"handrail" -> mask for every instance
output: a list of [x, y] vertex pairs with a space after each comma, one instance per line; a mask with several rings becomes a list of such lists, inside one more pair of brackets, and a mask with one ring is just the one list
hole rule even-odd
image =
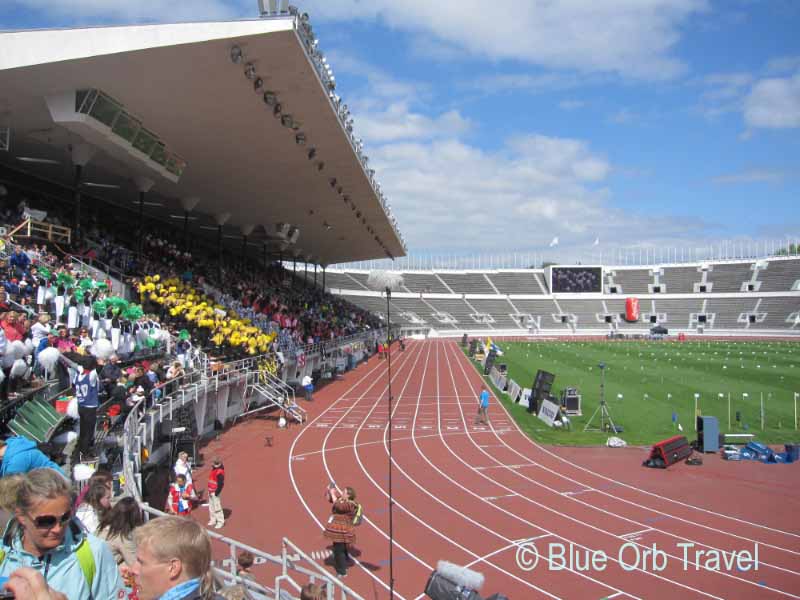
[[25, 230], [25, 234], [20, 234], [21, 237], [32, 237], [32, 233], [42, 233], [47, 235], [43, 236], [50, 242], [65, 241], [68, 245], [71, 241], [71, 229], [66, 227], [61, 226], [35, 220], [28, 216], [23, 222], [6, 235], [10, 239], [20, 231]]
[[121, 271], [97, 259], [88, 258], [89, 263], [84, 262], [83, 257], [73, 254], [69, 254], [72, 261], [77, 263], [87, 270], [93, 270], [106, 276], [116, 278], [120, 283], [120, 285], [125, 286], [124, 280], [125, 274]]
[[[302, 588], [289, 574], [290, 570], [306, 577], [313, 583], [319, 580], [325, 581], [329, 599], [333, 600], [336, 588], [341, 590], [341, 599], [364, 600], [360, 595], [339, 580], [334, 578], [293, 542], [286, 537], [282, 537], [281, 554], [271, 554], [208, 529], [207, 534], [212, 540], [216, 540], [230, 546], [230, 557], [221, 562], [222, 567], [212, 564], [213, 572], [224, 580], [231, 581], [242, 584], [250, 591], [263, 594], [273, 594], [276, 600], [283, 598], [281, 594], [281, 582], [286, 581], [297, 593]], [[270, 588], [251, 579], [238, 576], [236, 570], [238, 551], [248, 551], [264, 563], [268, 563], [281, 567], [281, 574], [276, 579], [275, 588]], [[168, 516], [165, 512], [155, 509], [146, 503], [141, 503], [140, 507], [147, 521], [152, 517]], [[309, 563], [308, 567], [298, 565], [301, 561]], [[228, 571], [224, 568], [228, 564]]]
[[[289, 593], [297, 593], [301, 587], [294, 577], [299, 575], [313, 582], [320, 580], [326, 581], [327, 600], [334, 600], [337, 593], [341, 599], [364, 600], [361, 596], [330, 574], [287, 538], [283, 538], [281, 555], [273, 555], [212, 531], [206, 531], [210, 537], [230, 546], [230, 572], [214, 565], [214, 575], [244, 584], [247, 593], [263, 594], [269, 599], [280, 600], [286, 597], [282, 592], [282, 586], [288, 586], [293, 590]], [[123, 475], [125, 492], [136, 500], [146, 517], [166, 515], [142, 501], [141, 486], [142, 450], [154, 439], [156, 426], [167, 416], [171, 417], [174, 410], [194, 400], [201, 389], [217, 388], [222, 378], [229, 382], [231, 377], [242, 376], [249, 377], [257, 364], [256, 357], [233, 362], [223, 371], [212, 375], [199, 371], [193, 371], [171, 381], [180, 385], [148, 410], [145, 400], [140, 400], [131, 410], [125, 421], [123, 438]], [[280, 567], [280, 574], [275, 580], [275, 587], [271, 588], [236, 576], [235, 567], [238, 550], [247, 550], [264, 560]], [[308, 566], [298, 565], [301, 560], [307, 562]]]

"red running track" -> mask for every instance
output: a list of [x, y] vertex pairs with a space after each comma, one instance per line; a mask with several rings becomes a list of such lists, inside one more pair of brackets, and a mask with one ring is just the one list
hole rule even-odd
[[[406, 352], [392, 352], [392, 428], [395, 597], [405, 599], [423, 598], [425, 582], [441, 558], [484, 573], [483, 597], [499, 591], [513, 600], [541, 598], [800, 598], [800, 528], [799, 471], [797, 466], [728, 462], [707, 455], [702, 468], [679, 464], [665, 471], [641, 468], [645, 449], [561, 448], [540, 446], [523, 434], [498, 402], [492, 402], [489, 427], [473, 425], [482, 379], [454, 341], [409, 342]], [[346, 582], [366, 598], [388, 598], [388, 363], [375, 358], [315, 395], [306, 427], [271, 433], [277, 440], [273, 448], [263, 448], [264, 421], [252, 421], [236, 427], [209, 448], [224, 457], [228, 474], [259, 471], [265, 477], [229, 478], [222, 501], [234, 511], [224, 533], [269, 551], [284, 534], [309, 552], [324, 551], [327, 544], [321, 532], [330, 510], [321, 493], [329, 480], [354, 487], [365, 509], [365, 521], [357, 530], [359, 554]], [[758, 549], [758, 570], [725, 563], [741, 552]], [[557, 559], [562, 548], [575, 559], [571, 562]], [[591, 556], [606, 563], [587, 564]], [[696, 551], [706, 553], [695, 562]]]

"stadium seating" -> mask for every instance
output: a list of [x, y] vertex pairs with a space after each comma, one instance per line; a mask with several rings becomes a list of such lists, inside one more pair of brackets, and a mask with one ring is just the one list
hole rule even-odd
[[[799, 297], [789, 295], [800, 276], [800, 259], [778, 259], [767, 261], [743, 261], [655, 267], [609, 267], [604, 274], [604, 294], [584, 298], [547, 293], [545, 272], [540, 270], [404, 273], [403, 293], [392, 295], [393, 322], [447, 330], [495, 330], [513, 333], [530, 330], [548, 333], [582, 333], [645, 332], [658, 323], [671, 331], [745, 333], [769, 330], [800, 331], [800, 325], [792, 315], [800, 313]], [[348, 300], [363, 308], [383, 313], [386, 309], [382, 299], [360, 295], [360, 281], [368, 276], [362, 272], [354, 280], [349, 273], [337, 272], [335, 281], [350, 285]], [[630, 323], [624, 319], [626, 297], [637, 296], [640, 302], [640, 320]], [[785, 292], [787, 296], [764, 296], [764, 291]], [[660, 293], [647, 294], [654, 286], [662, 286]]]
[[694, 283], [700, 281], [701, 276], [696, 265], [691, 267], [671, 267], [663, 268], [662, 274], [658, 278], [658, 283], [662, 286], [661, 293], [678, 294], [685, 294], [694, 292]]
[[762, 292], [779, 292], [792, 290], [794, 285], [800, 280], [800, 273], [797, 260], [776, 260], [766, 262], [767, 267], [759, 270], [758, 278], [762, 282], [759, 291]]
[[444, 272], [439, 275], [446, 285], [456, 294], [497, 294], [498, 292], [487, 279], [484, 273], [476, 272], [472, 273]]
[[500, 294], [523, 294], [527, 295], [534, 294], [544, 294], [543, 287], [541, 281], [541, 273], [528, 270], [520, 272], [506, 272], [502, 271], [488, 274], [488, 276]]
[[753, 275], [752, 263], [736, 263], [724, 264], [711, 264], [711, 270], [708, 271], [708, 280], [712, 285], [710, 291], [717, 293], [734, 293], [742, 291], [742, 285], [750, 281]]
[[417, 293], [452, 293], [434, 273], [404, 273], [404, 286], [407, 291]]
[[617, 267], [614, 270], [606, 272], [607, 280], [606, 293], [612, 293], [610, 288], [616, 286], [618, 294], [644, 294], [648, 293], [648, 286], [653, 283], [653, 279], [649, 269], [626, 269]]

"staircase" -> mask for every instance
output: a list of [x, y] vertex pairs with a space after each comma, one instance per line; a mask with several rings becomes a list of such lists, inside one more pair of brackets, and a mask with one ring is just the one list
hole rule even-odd
[[[249, 400], [244, 412], [235, 419], [270, 408], [277, 408], [282, 411], [286, 417], [300, 423], [305, 423], [307, 416], [306, 411], [297, 404], [294, 389], [281, 380], [264, 369], [260, 368], [247, 373], [247, 378], [245, 396]], [[251, 410], [249, 407], [257, 398], [265, 403]]]

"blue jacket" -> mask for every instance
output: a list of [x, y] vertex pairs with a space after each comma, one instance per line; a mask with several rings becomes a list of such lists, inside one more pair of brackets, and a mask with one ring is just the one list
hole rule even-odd
[[25, 252], [15, 252], [9, 257], [9, 264], [23, 271], [27, 271], [30, 264], [30, 259]]
[[37, 444], [33, 441], [24, 437], [11, 437], [6, 440], [6, 449], [0, 467], [0, 477], [21, 473], [25, 473], [34, 469], [45, 467], [53, 469], [64, 475], [60, 467], [37, 448]]
[[[69, 600], [112, 600], [125, 597], [124, 589], [117, 565], [109, 546], [102, 540], [87, 533], [74, 518], [67, 527], [63, 543], [55, 549], [41, 557], [30, 554], [22, 546], [22, 530], [16, 519], [12, 519], [7, 527], [0, 546], [5, 554], [4, 559], [0, 567], [0, 576], [8, 577], [13, 571], [23, 566], [31, 567], [44, 575], [49, 586], [65, 594]], [[90, 591], [89, 586], [76, 554], [77, 546], [86, 538], [94, 559], [95, 573]]]

